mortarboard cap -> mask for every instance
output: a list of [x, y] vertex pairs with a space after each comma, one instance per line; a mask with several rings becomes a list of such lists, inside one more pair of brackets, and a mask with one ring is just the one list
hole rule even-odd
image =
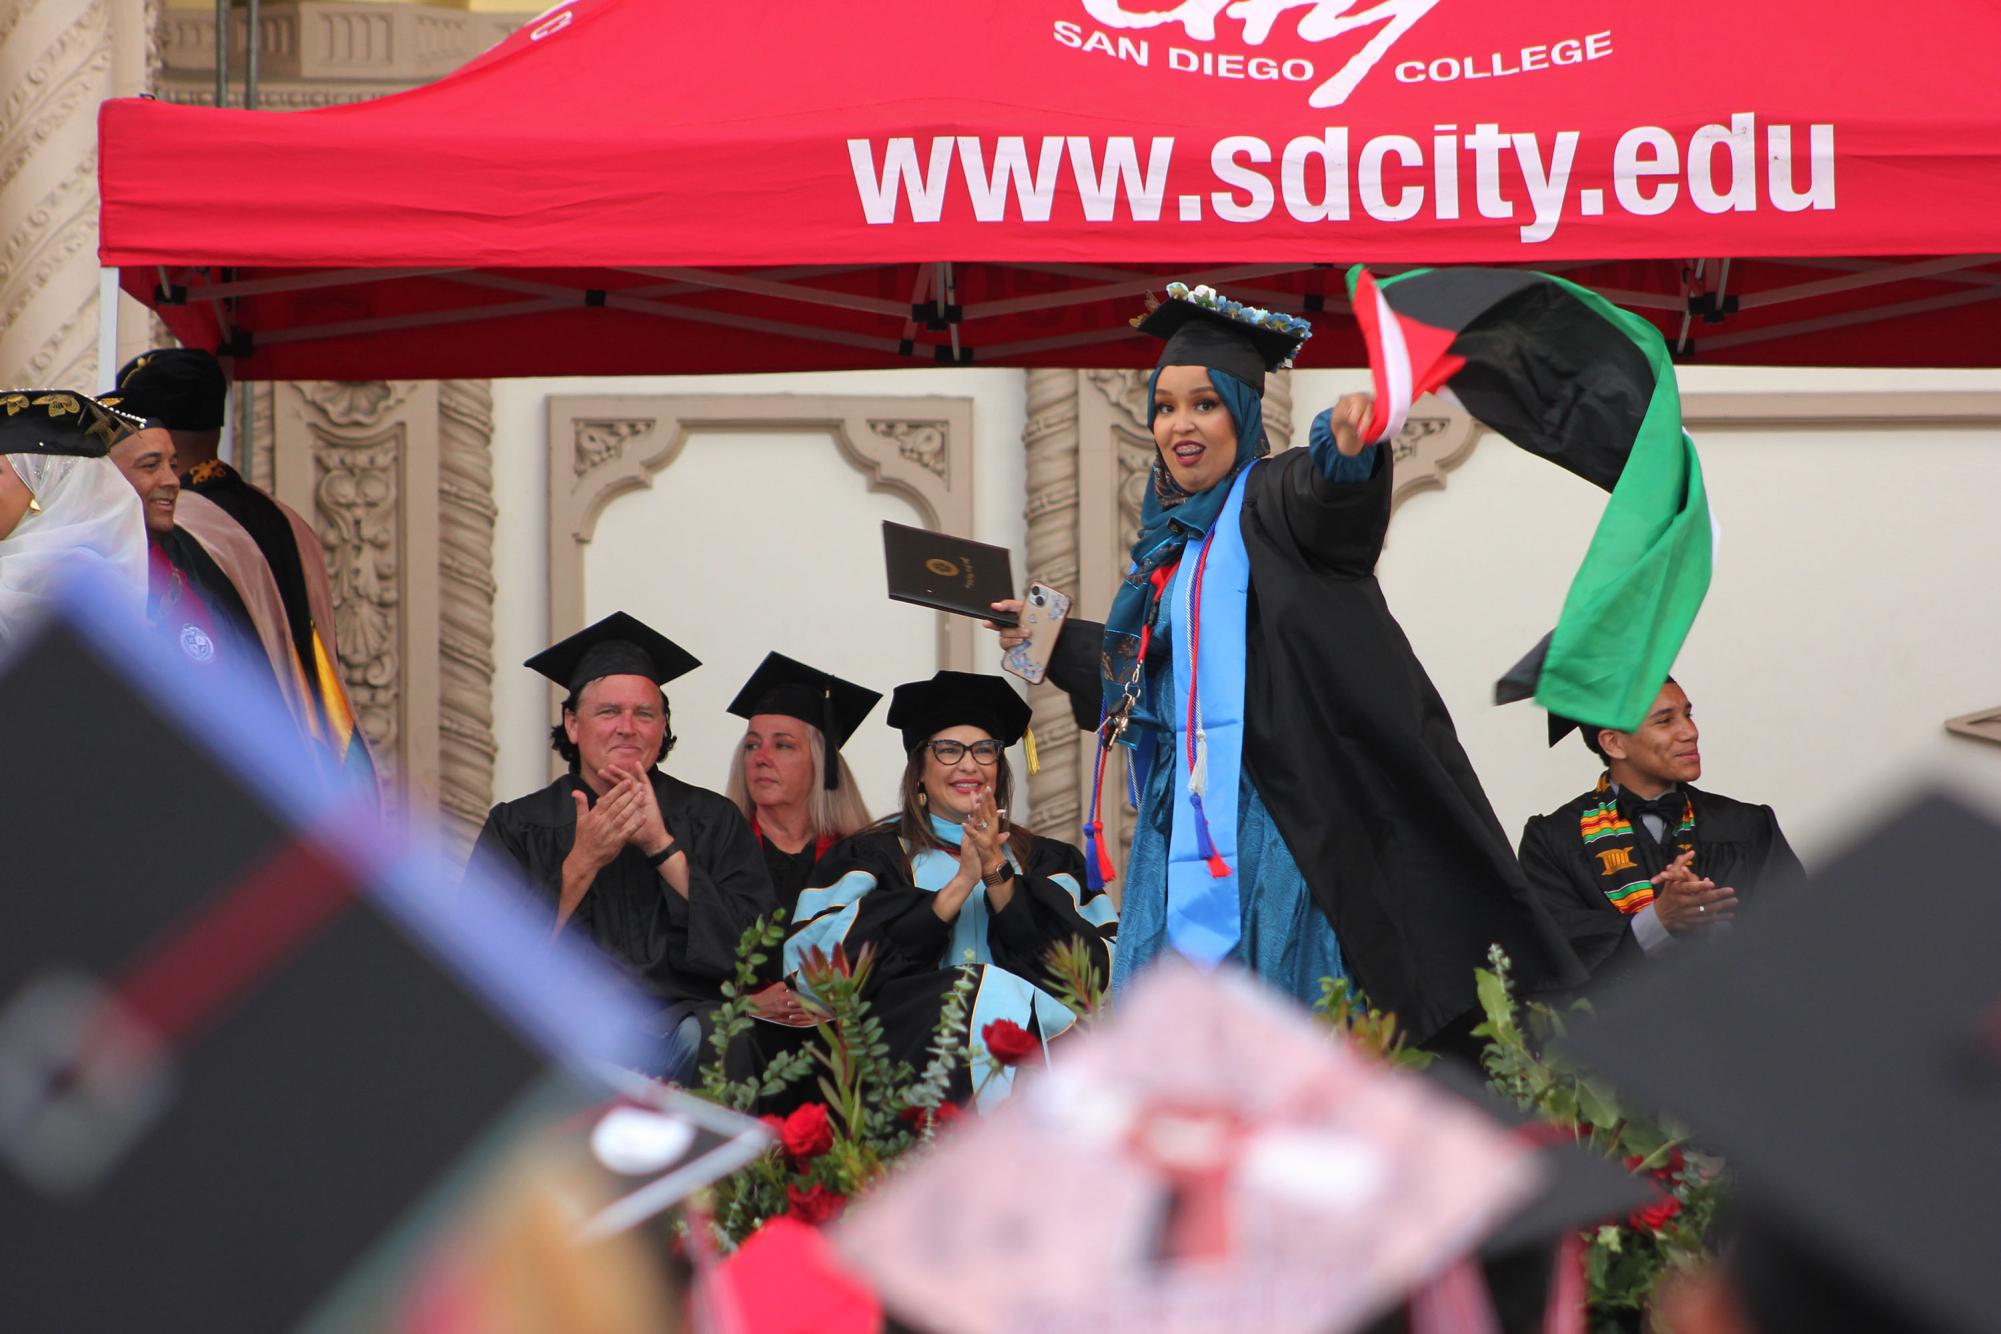
[[21, 389], [0, 391], [0, 454], [37, 454], [89, 457], [103, 457], [130, 432], [143, 428], [145, 421], [83, 394], [65, 390]]
[[1262, 395], [1266, 372], [1286, 366], [1311, 335], [1311, 324], [1292, 316], [1241, 305], [1203, 285], [1192, 290], [1176, 282], [1168, 286], [1168, 297], [1132, 323], [1141, 332], [1165, 341], [1157, 366], [1195, 365], [1226, 372]]
[[776, 714], [794, 718], [820, 729], [830, 749], [824, 772], [824, 785], [829, 791], [838, 786], [839, 764], [833, 753], [844, 745], [883, 696], [878, 693], [778, 653], [769, 653], [728, 707], [728, 713], [747, 719], [763, 714]]
[[1729, 935], [1672, 957], [1599, 1001], [1596, 1019], [1571, 1025], [1569, 1054], [1599, 1070], [1624, 1098], [1671, 1113], [1730, 1163], [1747, 1216], [1745, 1263], [1761, 1271], [1737, 1276], [1740, 1291], [1767, 1287], [1772, 1305], [1811, 1296], [1788, 1275], [1838, 1276], [1856, 1299], [1897, 1309], [1908, 1328], [2001, 1329], [1991, 1284], [2001, 1269], [2001, 1230], [1992, 1225], [1992, 1192], [2001, 1168], [2001, 976], [1994, 945], [2001, 937], [2001, 896], [1991, 890], [1991, 868], [2001, 857], [2001, 825], [1941, 793], [1925, 794], [1812, 880], [1806, 893], [1744, 912]]
[[[582, 946], [549, 941], [546, 920], [525, 894], [470, 873], [464, 884], [433, 850], [383, 839], [373, 815], [339, 792], [302, 787], [314, 772], [280, 707], [249, 688], [198, 678], [97, 588], [80, 583], [59, 612], [0, 655], [0, 733], [36, 763], [0, 765], [0, 809], [8, 813], [7, 886], [19, 892], [0, 942], [0, 1215], [9, 1219], [7, 1323], [26, 1329], [284, 1329], [320, 1319], [339, 1327], [380, 1327], [375, 1321], [339, 1317], [381, 1296], [466, 1177], [515, 1126], [604, 1096], [587, 1074], [601, 1062], [643, 1064], [657, 1043], [648, 1007]], [[121, 760], [107, 771], [99, 759], [109, 745]], [[202, 837], [184, 836], [197, 812]]]
[[837, 1246], [895, 1316], [919, 1327], [963, 1330], [1206, 1328], [1333, 1334], [1353, 1328], [1467, 1249], [1536, 1187], [1539, 1171], [1534, 1151], [1461, 1102], [1340, 1042], [1293, 1004], [1243, 974], [1163, 958], [1122, 995], [1116, 1015], [1069, 1047], [1064, 1062], [1022, 1079], [998, 1110], [944, 1136], [927, 1157], [859, 1202], [833, 1230]]
[[221, 365], [209, 351], [191, 348], [162, 348], [149, 351], [132, 359], [120, 369], [114, 388], [104, 396], [106, 401], [129, 413], [174, 430], [202, 431], [218, 429], [223, 425], [229, 385]]
[[1029, 726], [1031, 709], [1001, 676], [941, 670], [928, 680], [896, 686], [887, 718], [888, 725], [901, 731], [907, 753], [945, 728], [960, 725], [978, 726], [1009, 747], [1019, 742]]
[[698, 660], [667, 638], [629, 614], [619, 610], [524, 661], [523, 665], [547, 677], [574, 697], [588, 682], [610, 675], [635, 675], [645, 677], [661, 687], [701, 665]]

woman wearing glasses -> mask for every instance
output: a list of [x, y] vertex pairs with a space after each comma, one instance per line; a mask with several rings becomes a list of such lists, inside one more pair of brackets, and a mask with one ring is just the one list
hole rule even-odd
[[[983, 1029], [994, 1020], [1008, 1019], [1046, 1041], [1072, 1026], [1076, 1017], [1046, 989], [1049, 951], [1075, 938], [1088, 946], [1101, 978], [1109, 977], [1117, 912], [1106, 894], [1086, 888], [1081, 854], [1071, 845], [1038, 836], [1008, 821], [1013, 779], [1004, 750], [1025, 734], [1030, 709], [1000, 677], [947, 671], [895, 689], [887, 722], [901, 732], [908, 757], [897, 813], [830, 850], [815, 868], [812, 886], [800, 895], [784, 966], [794, 980], [809, 951], [843, 945], [850, 960], [865, 946], [874, 946], [872, 1008], [884, 1024], [893, 1053], [924, 1049], [957, 965], [969, 960], [981, 973], [971, 1002], [970, 1033], [976, 1082], [986, 1066]], [[983, 1104], [1005, 1095], [1012, 1071], [980, 1088]]]

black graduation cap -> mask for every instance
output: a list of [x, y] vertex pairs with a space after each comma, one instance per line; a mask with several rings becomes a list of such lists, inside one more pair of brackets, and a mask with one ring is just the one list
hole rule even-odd
[[927, 681], [907, 683], [896, 686], [887, 718], [888, 725], [901, 731], [906, 752], [911, 751], [941, 730], [958, 725], [977, 725], [1009, 747], [1020, 740], [1030, 724], [1031, 709], [999, 675], [940, 671]]
[[102, 457], [126, 435], [143, 427], [145, 422], [88, 396], [66, 390], [40, 389], [0, 390], [0, 454], [34, 454], [92, 457]]
[[229, 384], [220, 364], [211, 353], [200, 349], [172, 347], [151, 350], [132, 359], [119, 369], [114, 388], [103, 399], [125, 411], [145, 418], [170, 429], [196, 431], [219, 429], [223, 425]]
[[1294, 357], [1310, 333], [1297, 327], [1305, 322], [1283, 315], [1266, 317], [1286, 323], [1282, 328], [1259, 322], [1252, 312], [1218, 295], [1219, 306], [1210, 306], [1177, 294], [1170, 288], [1170, 295], [1133, 324], [1141, 332], [1166, 341], [1156, 366], [1197, 365], [1228, 373], [1262, 395], [1267, 370], [1276, 370]]
[[8, 1219], [5, 1324], [18, 1329], [291, 1329], [316, 1319], [344, 1328], [384, 1327], [352, 1315], [406, 1274], [413, 1246], [509, 1128], [604, 1099], [597, 1063], [642, 1064], [657, 1044], [649, 1008], [582, 946], [553, 942], [529, 897], [470, 872], [463, 885], [435, 849], [383, 839], [378, 821], [346, 795], [300, 787], [312, 771], [282, 710], [255, 691], [198, 678], [86, 579], [58, 613], [0, 655], [0, 736], [32, 762], [0, 765], [10, 912], [0, 939], [0, 1216]]
[[[775, 652], [769, 653], [727, 708], [728, 713], [747, 719], [762, 714], [776, 714], [795, 718], [819, 729], [832, 751], [838, 751], [882, 698], [881, 694]], [[823, 786], [830, 791], [838, 786], [839, 766], [831, 752], [824, 769]]]
[[1579, 732], [1586, 740], [1587, 747], [1600, 728], [1557, 713], [1552, 712], [1547, 715], [1548, 745], [1553, 748], [1573, 731]]
[[[1857, 1300], [1898, 1310], [1908, 1327], [2001, 1330], [1992, 1284], [2001, 1272], [2001, 1228], [1993, 1224], [1993, 1187], [2001, 1178], [2001, 895], [1993, 888], [1993, 868], [2001, 859], [2001, 825], [1942, 793], [1923, 794], [1792, 897], [1744, 913], [1729, 936], [1675, 954], [1599, 1002], [1596, 1020], [1571, 1026], [1570, 1054], [1597, 1069], [1629, 1099], [1670, 1112], [1729, 1161], [1751, 1219], [1739, 1289], [1765, 1289], [1775, 1309], [1809, 1299], [1797, 1276], [1836, 1281]], [[1774, 1253], [1800, 1258], [1766, 1268]], [[1789, 1320], [1761, 1328], [1810, 1327]]]
[[540, 673], [575, 696], [585, 684], [608, 675], [639, 675], [661, 686], [700, 666], [699, 660], [637, 618], [619, 610], [524, 661], [524, 666]]

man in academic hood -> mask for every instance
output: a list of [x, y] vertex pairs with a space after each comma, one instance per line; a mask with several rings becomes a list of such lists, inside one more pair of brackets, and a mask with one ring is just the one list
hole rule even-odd
[[1803, 873], [1769, 806], [1749, 804], [1694, 787], [1703, 770], [1693, 707], [1681, 685], [1669, 678], [1638, 728], [1628, 733], [1551, 716], [1549, 734], [1553, 746], [1575, 728], [1607, 768], [1592, 790], [1527, 823], [1518, 849], [1524, 872], [1596, 983], [1620, 977], [1685, 941], [1699, 940], [1733, 917], [1739, 904], [1778, 882], [1796, 879]]
[[164, 347], [140, 355], [120, 369], [115, 387], [104, 400], [160, 429], [172, 446], [180, 487], [175, 520], [222, 569], [241, 596], [287, 702], [305, 734], [331, 752], [335, 763], [360, 786], [372, 788], [376, 777], [341, 670], [326, 559], [318, 537], [305, 519], [248, 481], [218, 455], [229, 383], [214, 355], [200, 349]]
[[180, 490], [171, 435], [165, 428], [148, 423], [111, 446], [108, 456], [139, 495], [148, 539], [149, 557], [148, 619], [194, 669], [219, 672], [231, 663], [268, 683], [272, 675], [244, 599], [220, 564], [176, 520]]
[[743, 931], [779, 907], [758, 843], [740, 811], [725, 796], [672, 778], [658, 768], [674, 744], [663, 685], [700, 665], [692, 656], [644, 623], [618, 611], [524, 663], [568, 691], [551, 741], [570, 771], [543, 789], [492, 808], [471, 856], [503, 859], [548, 901], [553, 932], [580, 931], [662, 1004], [663, 1031], [673, 1037], [669, 1069], [653, 1072], [687, 1083], [706, 1051], [708, 1023], [734, 970]]

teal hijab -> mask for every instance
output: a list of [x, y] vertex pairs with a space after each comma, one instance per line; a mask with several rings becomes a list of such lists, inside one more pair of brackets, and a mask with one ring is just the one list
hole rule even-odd
[[[1210, 381], [1236, 426], [1237, 454], [1230, 472], [1205, 490], [1191, 493], [1178, 486], [1157, 450], [1142, 511], [1140, 531], [1130, 551], [1131, 566], [1115, 597], [1105, 626], [1103, 708], [1108, 712], [1116, 707], [1136, 666], [1139, 635], [1152, 612], [1153, 592], [1150, 581], [1154, 571], [1178, 560], [1188, 540], [1205, 536], [1223, 508], [1239, 472], [1270, 451], [1262, 420], [1261, 395], [1233, 374], [1209, 366]], [[1154, 391], [1162, 368], [1156, 368], [1149, 380], [1147, 425], [1151, 428], [1155, 414]]]

